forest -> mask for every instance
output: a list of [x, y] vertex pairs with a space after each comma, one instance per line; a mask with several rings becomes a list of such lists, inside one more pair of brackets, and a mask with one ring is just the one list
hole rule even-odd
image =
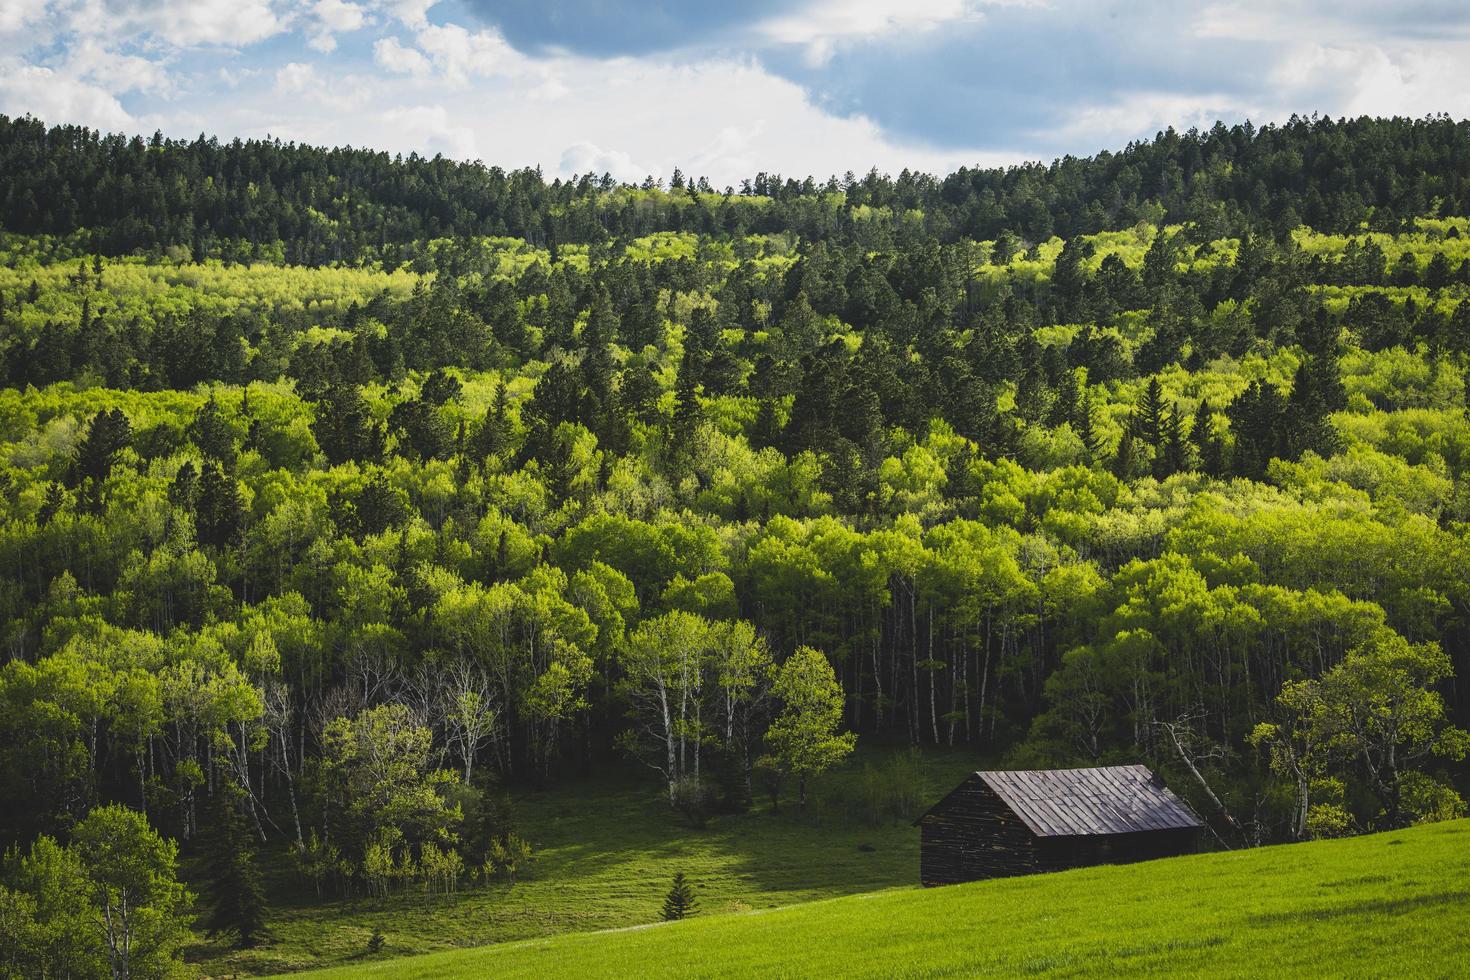
[[131, 138], [0, 117], [0, 696], [0, 972], [13, 976], [170, 975], [200, 935], [249, 946], [270, 937], [265, 870], [323, 898], [372, 902], [412, 888], [447, 896], [525, 872], [537, 842], [507, 800], [626, 764], [690, 824], [763, 806], [801, 816], [856, 744], [952, 750], [1020, 768], [1146, 762], [1209, 822], [1211, 846], [1234, 848], [1360, 833], [1464, 816], [1470, 733], [1470, 125], [1445, 119], [1314, 119], [1161, 135], [1116, 153], [996, 170], [796, 180], [764, 174], [723, 192], [683, 175], [637, 185], [290, 143]]

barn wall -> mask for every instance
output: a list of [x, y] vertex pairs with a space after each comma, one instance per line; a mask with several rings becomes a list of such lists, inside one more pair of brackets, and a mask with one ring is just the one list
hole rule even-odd
[[1199, 833], [1193, 829], [1175, 829], [1112, 835], [1078, 836], [1043, 838], [1037, 841], [1038, 864], [1041, 869], [1053, 870], [1102, 864], [1120, 864], [1192, 853], [1197, 850]]
[[921, 839], [920, 880], [926, 886], [949, 884], [1029, 873], [1039, 870], [1035, 838], [1022, 821], [977, 777], [972, 777], [920, 821]]

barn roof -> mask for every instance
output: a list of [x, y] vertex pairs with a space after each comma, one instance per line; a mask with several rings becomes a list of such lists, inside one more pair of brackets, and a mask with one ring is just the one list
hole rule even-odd
[[1162, 780], [1142, 765], [1058, 770], [1014, 771], [983, 771], [975, 773], [1038, 837], [1104, 835], [1150, 831], [1199, 828], [1204, 825], [1188, 806], [1166, 787]]

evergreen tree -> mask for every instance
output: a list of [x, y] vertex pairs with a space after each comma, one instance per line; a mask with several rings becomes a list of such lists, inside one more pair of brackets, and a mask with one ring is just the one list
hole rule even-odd
[[435, 368], [425, 378], [421, 386], [419, 398], [429, 405], [437, 407], [445, 404], [459, 397], [463, 387], [458, 379], [441, 368]]
[[211, 395], [196, 413], [188, 429], [188, 435], [206, 459], [218, 461], [228, 467], [233, 466], [236, 454], [233, 431], [224, 418], [216, 399]]
[[195, 503], [196, 535], [199, 543], [223, 548], [238, 542], [241, 534], [245, 517], [245, 507], [238, 483], [215, 462], [204, 463], [198, 483], [198, 491]]
[[1163, 401], [1162, 390], [1158, 377], [1152, 377], [1148, 382], [1134, 410], [1131, 423], [1135, 436], [1157, 451], [1162, 444], [1164, 433], [1164, 423], [1167, 410]]
[[100, 484], [108, 478], [118, 454], [131, 443], [132, 430], [129, 421], [120, 409], [100, 410], [93, 418], [87, 433], [78, 446], [77, 455], [77, 470], [81, 479]]
[[508, 390], [503, 377], [498, 380], [494, 400], [487, 410], [484, 418], [471, 441], [471, 448], [477, 459], [483, 462], [493, 457], [498, 458], [508, 452], [511, 435], [511, 426], [509, 416]]
[[316, 417], [311, 426], [319, 446], [330, 464], [335, 465], [354, 460], [361, 462], [375, 462], [382, 456], [384, 435], [381, 425], [374, 422], [365, 400], [356, 386], [347, 384], [334, 384], [329, 386], [316, 406]]
[[266, 922], [269, 910], [256, 859], [255, 844], [240, 806], [241, 791], [225, 783], [215, 795], [210, 823], [204, 834], [205, 878], [204, 897], [206, 908], [202, 924], [210, 938], [231, 934], [240, 948], [251, 947], [268, 934]]
[[1064, 424], [1070, 424], [1076, 430], [1081, 427], [1080, 415], [1082, 407], [1080, 403], [1079, 388], [1075, 372], [1069, 369], [1062, 371], [1053, 396], [1051, 407], [1047, 416], [1047, 424], [1051, 427], [1058, 427]]
[[1094, 461], [1102, 455], [1101, 438], [1095, 427], [1094, 408], [1090, 390], [1083, 388], [1077, 407], [1075, 421], [1075, 432]]
[[683, 872], [677, 872], [674, 876], [672, 885], [664, 901], [661, 916], [664, 921], [675, 921], [684, 919], [696, 913], [698, 906], [693, 887], [687, 880]]

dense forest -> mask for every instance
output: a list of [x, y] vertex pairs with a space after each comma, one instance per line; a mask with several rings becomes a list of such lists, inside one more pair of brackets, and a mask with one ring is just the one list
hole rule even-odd
[[[0, 894], [0, 968], [19, 974], [165, 973], [188, 932], [177, 848], [207, 867], [196, 927], [254, 941], [263, 929], [258, 862], [282, 860], [323, 895], [383, 895], [411, 880], [442, 892], [523, 866], [533, 844], [504, 814], [504, 793], [636, 759], [690, 821], [787, 796], [796, 807], [856, 742], [968, 747], [997, 763], [1036, 766], [1148, 762], [1208, 820], [1218, 847], [1332, 836], [1463, 815], [1470, 684], [1470, 124], [1431, 120], [1306, 120], [1159, 136], [1116, 153], [1002, 170], [798, 181], [765, 175], [723, 192], [682, 176], [641, 186], [281, 143], [147, 140], [0, 118], [0, 618], [8, 659], [0, 675], [0, 834], [9, 847]], [[83, 928], [98, 903], [143, 911]]]

